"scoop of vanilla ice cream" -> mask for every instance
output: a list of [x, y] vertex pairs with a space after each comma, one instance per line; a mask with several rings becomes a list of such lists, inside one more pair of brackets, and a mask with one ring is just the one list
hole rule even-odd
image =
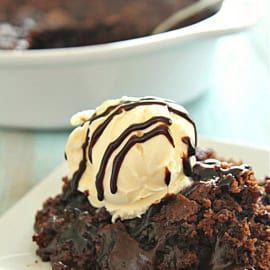
[[188, 138], [191, 143], [195, 143], [196, 137], [195, 126], [184, 108], [170, 101], [154, 98], [148, 98], [140, 99], [123, 97], [122, 99], [106, 101], [94, 111], [84, 111], [73, 116], [71, 122], [76, 125], [81, 125], [74, 130], [69, 137], [66, 147], [66, 153], [70, 174], [74, 175], [79, 169], [81, 162], [85, 162], [85, 168], [81, 175], [77, 189], [83, 192], [88, 191], [90, 203], [96, 208], [105, 207], [112, 215], [113, 222], [118, 218], [127, 219], [141, 216], [152, 204], [157, 203], [167, 194], [175, 194], [191, 184], [191, 179], [185, 174], [183, 160], [189, 163], [190, 167], [195, 163], [195, 156], [189, 154], [189, 146], [182, 138]]

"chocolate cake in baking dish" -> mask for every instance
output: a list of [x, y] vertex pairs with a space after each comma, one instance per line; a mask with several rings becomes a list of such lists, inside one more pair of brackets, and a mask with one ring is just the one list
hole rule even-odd
[[[89, 45], [105, 43], [129, 39], [149, 35], [157, 25], [166, 19], [180, 9], [184, 8], [199, 0], [89, 0], [79, 0], [75, 1], [61, 0], [47, 1], [41, 0], [37, 1], [25, 0], [0, 0], [0, 49], [34, 49], [57, 48]], [[175, 27], [180, 27], [188, 25], [208, 17], [217, 12], [221, 5], [212, 8], [184, 21]]]

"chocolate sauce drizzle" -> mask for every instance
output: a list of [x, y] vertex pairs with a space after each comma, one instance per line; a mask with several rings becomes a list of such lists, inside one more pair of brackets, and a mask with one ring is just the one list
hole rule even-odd
[[166, 125], [171, 125], [171, 121], [169, 118], [163, 117], [154, 117], [143, 123], [138, 124], [134, 124], [130, 126], [125, 130], [121, 133], [119, 137], [111, 143], [109, 145], [105, 151], [104, 155], [103, 156], [99, 170], [96, 177], [96, 184], [97, 190], [103, 189], [103, 180], [108, 162], [112, 154], [121, 144], [132, 132], [141, 130], [149, 127], [160, 122], [165, 124]]
[[69, 186], [69, 190], [66, 191], [63, 197], [63, 200], [67, 200], [68, 197], [76, 191], [77, 191], [80, 179], [86, 169], [87, 163], [87, 158], [86, 151], [88, 144], [89, 129], [87, 129], [85, 140], [85, 141], [82, 146], [82, 151], [83, 153], [81, 162], [80, 162], [78, 170], [73, 174], [72, 181], [71, 181]]
[[183, 158], [182, 156], [183, 171], [185, 175], [190, 177], [191, 175], [192, 177], [192, 167], [190, 162], [189, 157], [184, 156]]
[[[117, 191], [117, 180], [120, 168], [123, 161], [125, 157], [128, 152], [134, 145], [138, 143], [142, 143], [156, 136], [160, 135], [164, 135], [168, 140], [174, 148], [174, 144], [173, 139], [169, 131], [167, 126], [164, 126], [163, 124], [158, 126], [152, 130], [144, 134], [143, 136], [139, 137], [136, 135], [131, 136], [130, 138], [122, 149], [116, 156], [113, 162], [113, 166], [111, 175], [110, 184], [110, 188], [112, 193], [115, 194]], [[101, 184], [96, 182], [96, 186], [98, 193], [98, 199], [103, 201], [104, 197], [104, 192], [102, 186], [100, 185]]]
[[98, 114], [94, 113], [89, 120], [90, 122], [91, 123], [96, 120], [102, 117], [104, 117], [108, 115], [110, 113], [117, 107], [120, 105], [118, 104], [110, 106], [103, 112], [104, 113]]
[[190, 162], [190, 158], [191, 156], [195, 156], [196, 152], [196, 148], [195, 147], [192, 143], [190, 137], [186, 136], [184, 137], [182, 137], [182, 142], [187, 145], [188, 149], [187, 150], [187, 156], [183, 156], [182, 158], [183, 168], [184, 174], [187, 176], [192, 176], [192, 167]]
[[73, 184], [72, 189], [74, 190], [78, 188], [79, 181], [86, 168], [87, 158], [86, 151], [88, 144], [88, 142], [89, 128], [86, 133], [85, 141], [83, 145], [82, 146], [83, 154], [83, 158], [79, 165], [79, 168], [75, 173], [73, 177]]
[[[117, 192], [117, 178], [123, 161], [130, 148], [136, 144], [144, 142], [157, 135], [162, 135], [166, 137], [173, 147], [174, 147], [173, 139], [169, 131], [168, 127], [171, 123], [170, 119], [163, 117], [154, 117], [143, 123], [135, 124], [130, 126], [114, 141], [106, 149], [98, 172], [96, 178], [96, 186], [99, 200], [104, 200], [104, 195], [103, 180], [108, 162], [113, 152], [120, 146], [124, 139], [134, 131], [147, 128], [159, 122], [163, 123], [149, 132], [140, 137], [135, 135], [131, 136], [123, 148], [114, 159], [110, 183], [110, 189], [113, 194]], [[92, 154], [93, 148], [106, 128], [114, 118], [116, 116], [120, 114], [124, 111], [129, 111], [139, 106], [152, 105], [159, 105], [166, 106], [169, 111], [183, 118], [193, 126], [195, 134], [195, 146], [197, 143], [197, 133], [195, 124], [188, 114], [169, 105], [172, 101], [162, 100], [158, 100], [152, 97], [148, 97], [137, 100], [125, 100], [115, 105], [109, 106], [105, 111], [100, 114], [93, 114], [88, 121], [89, 125], [94, 121], [102, 117], [108, 116], [96, 129], [93, 133], [90, 139], [88, 138], [89, 134], [89, 128], [87, 133], [86, 140], [82, 147], [83, 149], [83, 158], [80, 163], [79, 168], [74, 174], [72, 182], [72, 189], [77, 188], [81, 177], [86, 168], [86, 149], [88, 145], [88, 157], [90, 162], [92, 163]], [[188, 157], [194, 152], [189, 138], [184, 137], [182, 141], [188, 145]], [[170, 182], [170, 173], [166, 173], [165, 178], [166, 184]], [[184, 167], [188, 168], [188, 164], [187, 161]]]
[[168, 187], [169, 186], [171, 178], [171, 173], [169, 169], [167, 168], [169, 167], [165, 167], [165, 183]]
[[[127, 102], [119, 105], [118, 104], [118, 108], [114, 111], [109, 116], [104, 122], [100, 124], [94, 132], [92, 136], [90, 141], [89, 148], [88, 156], [91, 163], [92, 163], [92, 151], [94, 146], [103, 132], [109, 124], [113, 119], [116, 116], [120, 114], [124, 111], [128, 111], [133, 109], [139, 106], [152, 105], [159, 105], [166, 106], [170, 112], [172, 112], [183, 118], [192, 124], [194, 128], [195, 134], [195, 146], [197, 143], [197, 135], [195, 123], [193, 121], [189, 116], [187, 113], [180, 111], [172, 107], [167, 103], [163, 101], [154, 100], [148, 99], [142, 99], [138, 101]], [[90, 119], [90, 123], [94, 120]], [[98, 117], [100, 116], [96, 116], [94, 117]]]
[[182, 142], [186, 144], [188, 148], [187, 154], [188, 152], [188, 157], [195, 156], [196, 152], [196, 148], [195, 147], [192, 143], [190, 137], [187, 136], [183, 137], [182, 138]]

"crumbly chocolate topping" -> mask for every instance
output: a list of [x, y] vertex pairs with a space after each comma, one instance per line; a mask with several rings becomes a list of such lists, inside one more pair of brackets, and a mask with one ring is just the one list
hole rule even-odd
[[[142, 217], [123, 221], [119, 220], [112, 224], [110, 215], [104, 208], [96, 209], [90, 205], [86, 195], [71, 188], [71, 182], [66, 178], [63, 193], [46, 201], [42, 209], [37, 214], [33, 239], [38, 245], [37, 253], [44, 261], [51, 261], [52, 269], [74, 269], [78, 270], [99, 269], [155, 269], [212, 270], [239, 270], [247, 269], [266, 270], [270, 268], [270, 222], [269, 205], [270, 183], [269, 179], [258, 185], [253, 173], [248, 166], [238, 166], [211, 160], [207, 160], [196, 163], [193, 172], [195, 182], [184, 191], [176, 195], [168, 195], [159, 203], [152, 205]], [[210, 152], [203, 154], [207, 157], [214, 157]]]

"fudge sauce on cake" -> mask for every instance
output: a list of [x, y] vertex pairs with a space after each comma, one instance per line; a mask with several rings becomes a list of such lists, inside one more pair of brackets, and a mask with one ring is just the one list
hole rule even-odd
[[47, 200], [36, 216], [34, 241], [38, 244], [37, 254], [45, 261], [50, 261], [53, 270], [66, 269], [86, 270], [95, 269], [130, 269], [239, 270], [249, 269], [264, 270], [270, 269], [270, 180], [267, 178], [259, 184], [251, 168], [247, 165], [217, 160], [215, 152], [196, 148], [197, 135], [194, 123], [184, 108], [170, 101], [150, 97], [140, 99], [126, 98], [104, 102], [96, 111], [85, 111], [72, 117], [72, 124], [81, 125], [73, 131], [69, 138], [66, 149], [66, 155], [71, 174], [70, 178], [64, 178], [63, 192], [55, 197]]
[[[149, 35], [157, 25], [166, 19], [178, 10], [179, 10], [199, 0], [89, 0], [79, 0], [75, 1], [59, 0], [50, 1], [40, 0], [36, 1], [26, 0], [0, 0], [0, 49], [33, 49], [56, 48], [88, 45], [105, 43], [115, 41], [124, 40]], [[219, 5], [181, 23], [178, 27], [186, 26], [210, 16], [218, 11]]]

